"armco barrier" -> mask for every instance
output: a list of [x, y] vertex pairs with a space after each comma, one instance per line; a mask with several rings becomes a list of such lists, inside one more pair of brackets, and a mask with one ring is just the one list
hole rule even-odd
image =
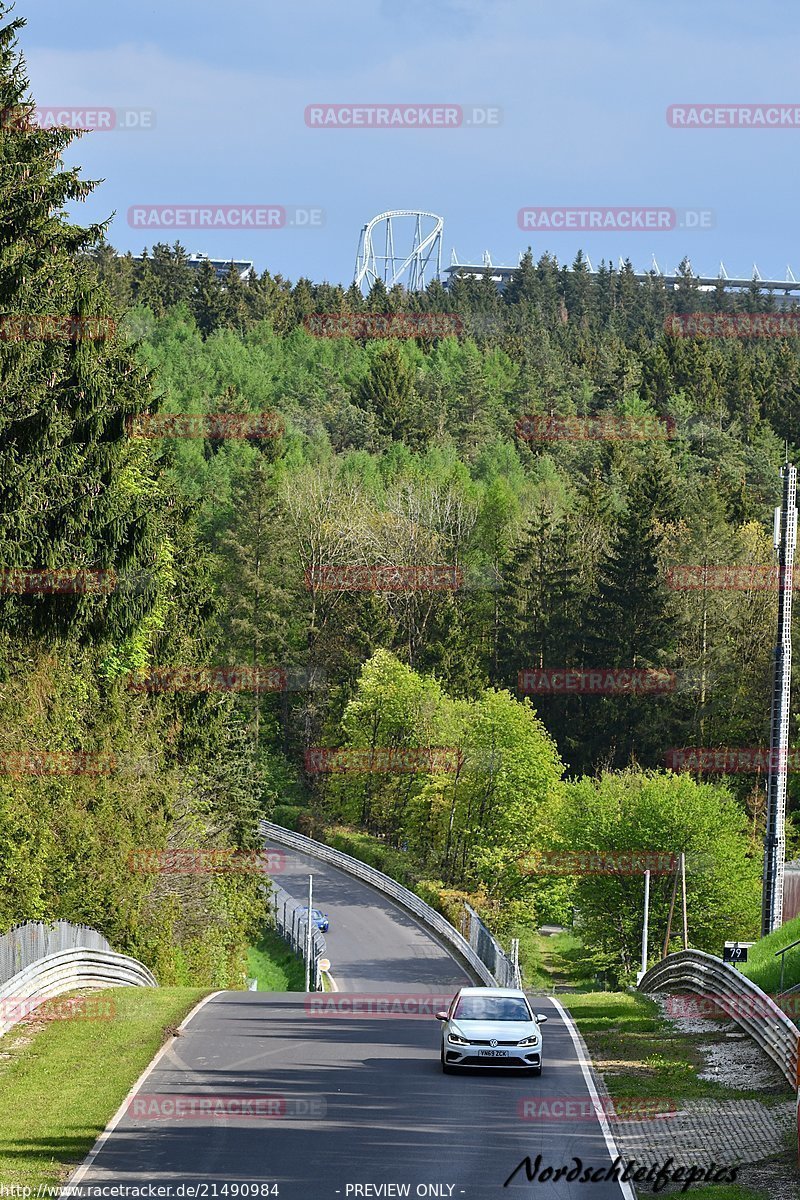
[[793, 1088], [797, 1086], [800, 1048], [800, 1031], [772, 999], [745, 976], [715, 956], [697, 950], [685, 950], [669, 956], [648, 970], [637, 987], [642, 993], [669, 992], [698, 994], [710, 999], [744, 1030], [777, 1065]]
[[444, 917], [409, 890], [379, 871], [344, 853], [267, 821], [263, 820], [259, 824], [260, 832], [267, 839], [328, 863], [370, 884], [405, 908], [455, 950], [459, 957], [465, 961], [481, 983], [487, 986], [514, 986], [514, 970], [510, 959], [504, 956], [500, 966], [504, 977], [498, 980], [481, 960], [470, 944]]
[[54, 922], [30, 921], [12, 928], [0, 937], [0, 986], [26, 967], [49, 955], [72, 949], [87, 949], [113, 952], [110, 944], [98, 931], [90, 927], [59, 920]]
[[26, 1006], [21, 1004], [18, 1014], [14, 1015], [12, 1002], [34, 1000], [29, 1009], [68, 991], [79, 989], [124, 986], [157, 987], [157, 982], [149, 969], [137, 960], [111, 951], [78, 948], [50, 954], [29, 965], [0, 986], [0, 1036], [25, 1015]]

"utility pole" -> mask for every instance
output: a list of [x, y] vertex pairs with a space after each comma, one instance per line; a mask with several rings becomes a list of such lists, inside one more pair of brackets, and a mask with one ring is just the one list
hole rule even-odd
[[667, 957], [671, 935], [672, 925], [676, 901], [678, 885], [680, 874], [680, 863], [676, 862], [675, 871], [669, 911], [667, 927], [662, 956], [662, 960]]
[[686, 880], [685, 859], [685, 852], [681, 852], [680, 857], [680, 867], [682, 902], [683, 940], [683, 949], [688, 950], [688, 921], [687, 898]]
[[313, 877], [310, 873], [309, 877], [308, 898], [305, 964], [305, 991], [307, 994], [310, 990], [311, 956], [312, 958], [312, 903]]
[[791, 631], [793, 573], [797, 526], [796, 492], [797, 474], [795, 466], [785, 463], [781, 470], [783, 486], [782, 507], [775, 511], [774, 541], [779, 563], [778, 594], [778, 628], [773, 660], [773, 678], [770, 731], [770, 752], [767, 782], [767, 802], [762, 895], [762, 937], [782, 926], [782, 912], [785, 847], [785, 825], [790, 707]]
[[644, 874], [644, 908], [642, 942], [642, 952], [641, 971], [639, 977], [639, 982], [647, 971], [648, 951], [649, 913], [650, 891], [650, 870], [646, 870]]

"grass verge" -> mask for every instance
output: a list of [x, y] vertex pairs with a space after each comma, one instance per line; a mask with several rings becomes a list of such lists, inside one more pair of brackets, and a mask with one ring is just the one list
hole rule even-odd
[[755, 1191], [751, 1189], [737, 1185], [713, 1185], [692, 1187], [689, 1193], [693, 1200], [769, 1200], [768, 1193], [761, 1190]]
[[570, 932], [547, 935], [543, 935], [530, 926], [517, 926], [512, 934], [520, 940], [519, 954], [524, 986], [536, 990], [555, 992], [578, 991], [592, 987], [594, 983], [593, 971], [586, 966], [582, 943], [579, 937]]
[[762, 1087], [750, 1089], [734, 1089], [717, 1082], [700, 1078], [698, 1071], [705, 1061], [696, 1035], [679, 1032], [672, 1023], [662, 1017], [655, 1003], [634, 992], [586, 992], [559, 996], [560, 1000], [569, 1011], [586, 1042], [595, 1066], [602, 1072], [611, 1097], [616, 1100], [657, 1099], [677, 1104], [684, 1099], [716, 1098], [723, 1099], [758, 1099], [765, 1103], [787, 1099], [782, 1087], [773, 1097]]
[[248, 949], [247, 960], [247, 972], [249, 977], [258, 979], [258, 991], [303, 991], [305, 984], [304, 964], [276, 932], [270, 929], [265, 929], [258, 944]]
[[[755, 943], [749, 950], [747, 963], [743, 965], [742, 972], [746, 975], [764, 991], [773, 996], [778, 994], [780, 987], [780, 959], [775, 957], [777, 951], [800, 939], [800, 916], [787, 923], [768, 936]], [[800, 983], [800, 944], [785, 955], [784, 991]]]
[[94, 998], [107, 1000], [110, 1014], [106, 1019], [73, 1018], [48, 1021], [34, 1014], [0, 1039], [0, 1183], [7, 1185], [58, 1185], [87, 1153], [136, 1080], [177, 1025], [210, 989], [188, 988], [131, 988], [92, 992]]

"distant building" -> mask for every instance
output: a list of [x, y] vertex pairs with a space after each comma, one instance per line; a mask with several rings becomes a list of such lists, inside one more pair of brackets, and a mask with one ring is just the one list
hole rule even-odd
[[205, 255], [193, 252], [188, 259], [188, 265], [196, 269], [204, 262], [209, 262], [214, 269], [217, 279], [224, 280], [227, 276], [232, 264], [242, 281], [246, 280], [253, 267], [253, 262], [245, 260], [234, 260], [212, 259]]
[[800, 915], [800, 860], [785, 862], [784, 871], [783, 900], [783, 924]]
[[[186, 260], [188, 266], [197, 270], [204, 262], [209, 262], [214, 269], [217, 279], [222, 281], [227, 277], [231, 264], [235, 268], [241, 281], [245, 281], [253, 267], [253, 262], [248, 260], [237, 260], [213, 259], [201, 253], [192, 253]], [[141, 255], [132, 256], [135, 261], [142, 261], [145, 256]]]
[[[752, 278], [730, 278], [720, 263], [720, 274], [716, 277], [694, 275], [699, 292], [715, 292], [720, 284], [726, 293], [746, 293], [755, 285], [762, 294], [770, 294], [774, 297], [776, 309], [787, 308], [800, 302], [800, 281], [796, 280], [788, 267], [786, 280], [763, 279], [756, 267]], [[451, 265], [443, 270], [446, 277], [445, 287], [450, 287], [455, 280], [461, 278], [479, 279], [488, 276], [495, 285], [498, 291], [502, 293], [511, 281], [519, 267], [493, 264], [490, 255], [485, 252], [481, 263], [459, 263], [454, 253]], [[634, 272], [635, 281], [643, 283], [652, 277], [661, 279], [667, 290], [676, 290], [685, 280], [677, 273], [664, 273], [655, 262], [649, 272]], [[587, 271], [591, 274], [597, 274], [587, 258]], [[623, 266], [620, 259], [619, 270]]]

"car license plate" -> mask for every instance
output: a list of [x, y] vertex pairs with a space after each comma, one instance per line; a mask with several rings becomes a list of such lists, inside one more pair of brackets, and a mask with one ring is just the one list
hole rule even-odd
[[504, 1058], [509, 1056], [509, 1051], [505, 1050], [490, 1049], [488, 1050], [479, 1050], [479, 1057], [498, 1058]]

